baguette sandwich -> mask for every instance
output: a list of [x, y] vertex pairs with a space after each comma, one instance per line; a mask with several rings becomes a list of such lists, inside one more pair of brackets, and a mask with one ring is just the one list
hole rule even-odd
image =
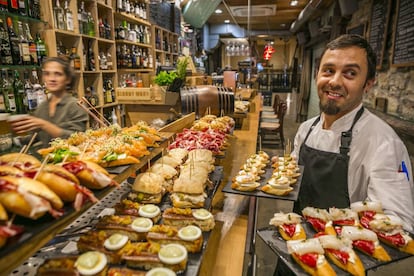
[[351, 240], [354, 248], [367, 255], [381, 261], [389, 261], [392, 259], [385, 250], [380, 244], [377, 237], [376, 233], [370, 230], [361, 227], [351, 226], [343, 226], [340, 237]]
[[412, 238], [408, 232], [404, 231], [401, 219], [393, 216], [388, 216], [384, 214], [376, 214], [373, 218], [369, 223], [369, 228], [376, 233], [380, 241], [403, 252], [414, 255], [414, 242]]
[[273, 218], [270, 220], [269, 224], [277, 227], [279, 232], [281, 236], [284, 240], [291, 240], [306, 239], [306, 234], [304, 229], [301, 224], [301, 216], [295, 213], [284, 213], [280, 212], [274, 214]]
[[0, 179], [0, 202], [4, 207], [8, 211], [27, 218], [37, 219], [44, 215], [48, 211], [53, 217], [58, 217], [64, 214], [60, 211], [57, 211], [63, 207], [63, 201], [51, 190], [44, 184], [40, 182], [27, 177], [2, 176]]
[[318, 237], [318, 238], [325, 252], [325, 255], [337, 266], [343, 270], [355, 276], [365, 276], [365, 270], [363, 265], [359, 257], [352, 248], [352, 241], [336, 236], [330, 235], [322, 235]]
[[336, 235], [336, 232], [332, 224], [329, 213], [327, 210], [318, 208], [310, 207], [306, 207], [302, 210], [302, 214], [306, 221], [311, 224], [311, 225], [315, 231], [319, 233], [320, 232], [332, 235]]
[[330, 276], [337, 275], [333, 269], [327, 261], [324, 255], [324, 250], [316, 237], [311, 239], [301, 240], [287, 240], [287, 248], [289, 253], [296, 262], [309, 274], [313, 276]]

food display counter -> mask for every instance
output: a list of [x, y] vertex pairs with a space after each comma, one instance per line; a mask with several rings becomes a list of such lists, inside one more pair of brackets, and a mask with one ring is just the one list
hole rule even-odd
[[[163, 128], [160, 132], [163, 140], [159, 147], [151, 149], [150, 155], [143, 157], [138, 164], [112, 168], [108, 168], [114, 179], [122, 185], [119, 189], [112, 187], [103, 190], [95, 194], [101, 200], [95, 204], [90, 203], [84, 206], [78, 211], [71, 210], [64, 216], [56, 220], [48, 220], [33, 232], [28, 232], [24, 239], [11, 250], [2, 251], [0, 262], [0, 270], [2, 275], [36, 275], [37, 268], [43, 263], [44, 259], [65, 252], [70, 252], [71, 240], [71, 232], [81, 226], [89, 225], [95, 221], [97, 217], [101, 215], [124, 195], [131, 185], [131, 177], [141, 170], [145, 170], [149, 160], [158, 158], [162, 155], [163, 149], [170, 145], [175, 133], [190, 126], [194, 121], [194, 114], [190, 114]], [[206, 202], [206, 206], [211, 209], [213, 214], [218, 215], [216, 222], [217, 227], [210, 232], [203, 234], [204, 240], [202, 253], [192, 255], [189, 259], [187, 269], [184, 275], [198, 275], [207, 269], [208, 273], [212, 273], [212, 268], [216, 262], [217, 245], [220, 241], [220, 232], [222, 224], [221, 216], [233, 216], [232, 212], [227, 214], [228, 210], [223, 211], [220, 206], [223, 200], [220, 186], [223, 180], [231, 175], [232, 162], [239, 160], [237, 148], [244, 139], [238, 140], [234, 133], [229, 138], [229, 147], [221, 156], [216, 159], [216, 164], [213, 176], [214, 189], [209, 194], [209, 198]], [[242, 264], [238, 263], [239, 269], [240, 273]], [[256, 142], [254, 138], [253, 144], [249, 141], [253, 146]], [[252, 150], [254, 153], [255, 145]]]

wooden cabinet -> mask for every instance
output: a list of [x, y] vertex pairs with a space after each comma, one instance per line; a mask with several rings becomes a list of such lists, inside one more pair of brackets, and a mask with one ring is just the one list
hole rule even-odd
[[[154, 72], [154, 64], [152, 44], [153, 36], [151, 30], [151, 25], [148, 20], [141, 17], [136, 13], [121, 11], [117, 10], [114, 14], [115, 37], [116, 45], [116, 55], [118, 71], [118, 87], [150, 87], [150, 79]], [[116, 7], [116, 1], [114, 1], [112, 6]]]
[[152, 25], [152, 33], [154, 34], [155, 38], [153, 42], [154, 54], [156, 62], [156, 66], [174, 66], [178, 60], [179, 52], [179, 47], [178, 34], [165, 29], [158, 26]]
[[[110, 92], [111, 86], [116, 87], [118, 83], [116, 61], [116, 50], [114, 38], [114, 21], [112, 5], [109, 5], [101, 1], [68, 1], [70, 10], [72, 11], [73, 23], [73, 30], [59, 29], [56, 23], [54, 10], [56, 6], [56, 0], [41, 0], [42, 12], [42, 19], [49, 23], [49, 28], [43, 32], [43, 37], [48, 49], [48, 56], [68, 55], [69, 57], [75, 55], [80, 56], [79, 68], [75, 68], [77, 80], [74, 93], [79, 98], [86, 97], [88, 100], [93, 94], [97, 98], [96, 111], [110, 121], [113, 110], [119, 116], [115, 94]], [[93, 18], [93, 23], [87, 23], [87, 18], [81, 16], [89, 16]], [[61, 1], [59, 5], [63, 7], [65, 1]], [[96, 125], [91, 119], [91, 126]], [[108, 88], [108, 81], [112, 84]]]

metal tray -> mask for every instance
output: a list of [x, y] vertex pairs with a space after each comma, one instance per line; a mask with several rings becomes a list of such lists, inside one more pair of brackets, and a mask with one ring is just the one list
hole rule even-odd
[[[267, 226], [269, 227], [262, 228], [257, 231], [258, 236], [274, 251], [287, 266], [291, 271], [297, 275], [308, 275], [293, 259], [288, 252], [286, 242], [280, 235], [276, 227], [274, 226]], [[373, 270], [381, 266], [389, 264], [412, 256], [412, 255], [402, 252], [385, 244], [381, 243], [381, 244], [385, 249], [391, 257], [391, 261], [387, 262], [383, 262], [375, 259], [356, 250], [355, 251], [360, 258], [363, 264], [366, 271]], [[313, 237], [316, 233], [308, 223], [305, 222], [301, 224], [305, 230], [307, 237]], [[337, 274], [338, 275], [348, 275], [350, 274], [340, 269], [327, 259], [330, 264]]]
[[[80, 216], [67, 227], [57, 235], [31, 257], [25, 261], [22, 265], [13, 270], [10, 276], [19, 275], [32, 276], [36, 275], [37, 269], [46, 259], [53, 257], [72, 255], [78, 254], [76, 247], [76, 242], [80, 235], [85, 231], [92, 228], [99, 218], [111, 211], [113, 206], [129, 193], [132, 178], [121, 183], [120, 189], [115, 189]], [[203, 241], [202, 252], [198, 253], [190, 253], [188, 259], [187, 268], [182, 275], [189, 276], [197, 275], [202, 261], [204, 252], [210, 236], [210, 232], [203, 232]], [[213, 184], [211, 188], [206, 190], [208, 197], [204, 206], [207, 210], [211, 208], [211, 200], [217, 189], [223, 176], [223, 167], [216, 166], [214, 171], [210, 175], [210, 179]], [[168, 196], [164, 196], [163, 200], [159, 206], [163, 210], [172, 206]]]
[[298, 197], [299, 192], [302, 180], [304, 166], [299, 166], [300, 175], [297, 179], [296, 183], [292, 185], [293, 189], [288, 195], [284, 196], [279, 196], [266, 193], [260, 190], [265, 184], [266, 186], [267, 181], [271, 176], [274, 169], [268, 165], [265, 169], [265, 174], [263, 174], [259, 182], [260, 186], [254, 191], [242, 191], [236, 190], [231, 188], [231, 181], [228, 182], [223, 189], [222, 192], [250, 196], [262, 197], [267, 198], [278, 199], [292, 201], [296, 201]]

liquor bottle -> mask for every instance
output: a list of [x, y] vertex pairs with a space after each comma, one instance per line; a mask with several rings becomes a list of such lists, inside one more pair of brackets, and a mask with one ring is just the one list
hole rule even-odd
[[36, 96], [37, 106], [38, 106], [43, 102], [47, 100], [47, 96], [45, 92], [45, 87], [40, 84], [38, 76], [37, 71], [34, 67], [32, 70], [32, 86], [33, 92]]
[[8, 11], [12, 13], [18, 13], [18, 0], [9, 0], [8, 3]]
[[83, 24], [82, 29], [83, 30], [82, 34], [88, 34], [88, 14], [85, 9], [84, 1], [82, 1], [81, 4], [81, 12], [82, 26]]
[[8, 106], [6, 103], [7, 111], [8, 113], [12, 113], [15, 114], [16, 112], [16, 104], [14, 92], [13, 83], [13, 71], [8, 71], [7, 74], [7, 78], [4, 80], [2, 81], [6, 81], [6, 83], [4, 87], [5, 91], [5, 95], [7, 95], [8, 101]]
[[68, 0], [65, 0], [64, 9], [65, 20], [66, 26], [65, 26], [68, 31], [74, 31], [74, 27], [73, 14], [71, 10], [69, 9], [69, 5]]
[[27, 112], [27, 104], [25, 92], [24, 85], [20, 78], [19, 72], [16, 70], [14, 70], [13, 91], [15, 100], [16, 108], [16, 113], [19, 114], [26, 114]]
[[24, 87], [25, 93], [27, 100], [27, 107], [29, 111], [32, 111], [36, 109], [37, 107], [37, 96], [33, 88], [33, 86], [30, 79], [30, 75], [28, 70], [24, 71]]
[[40, 19], [40, 0], [29, 0], [29, 16], [33, 18]]
[[121, 12], [125, 11], [123, 9], [123, 0], [117, 0], [116, 3], [116, 10], [117, 12]]
[[95, 31], [95, 25], [94, 18], [93, 18], [91, 13], [89, 11], [87, 14], [87, 19], [88, 33], [86, 33], [90, 36], [95, 36], [96, 32]]
[[27, 0], [18, 0], [18, 10], [19, 14], [23, 16], [27, 16], [28, 14]]
[[7, 69], [3, 68], [1, 71], [0, 88], [0, 112], [5, 113], [7, 112], [8, 108], [8, 97], [6, 88], [7, 86]]
[[94, 71], [96, 70], [96, 66], [94, 52], [92, 47], [92, 43], [90, 42], [88, 42], [88, 49], [87, 53], [88, 65], [88, 71]]
[[156, 41], [156, 49], [161, 50], [161, 37], [160, 30], [157, 30], [156, 35], [156, 39], [155, 37]]
[[102, 17], [101, 19], [100, 17], [98, 20], [98, 25], [99, 37], [104, 38], [106, 38], [105, 33], [105, 27], [103, 21]]
[[112, 101], [112, 97], [111, 90], [112, 88], [110, 84], [110, 79], [106, 79], [104, 82], [104, 88], [105, 102], [106, 104], [114, 102]]
[[30, 65], [31, 59], [29, 45], [26, 35], [23, 29], [23, 25], [21, 21], [18, 21], [19, 42], [19, 46], [22, 63], [24, 65]]
[[38, 64], [38, 61], [36, 44], [32, 36], [30, 31], [29, 24], [27, 23], [25, 23], [25, 32], [26, 36], [29, 46], [30, 60], [30, 64], [33, 65]]
[[83, 28], [83, 12], [82, 14], [84, 7], [84, 2], [81, 2], [81, 4], [78, 10], [77, 18], [78, 18], [79, 33], [82, 34], [84, 33]]
[[107, 58], [104, 52], [102, 50], [99, 55], [99, 66], [101, 70], [108, 70], [107, 63]]
[[89, 86], [86, 90], [87, 90], [88, 94], [90, 94], [89, 98], [87, 99], [93, 107], [94, 106], [98, 106], [99, 104], [99, 100], [95, 92], [95, 90], [93, 86]]
[[46, 44], [44, 42], [41, 38], [40, 35], [40, 33], [37, 33], [36, 36], [36, 40], [35, 40], [37, 56], [38, 61], [38, 65], [42, 65], [43, 62], [47, 56]]
[[111, 25], [109, 24], [107, 19], [104, 20], [105, 37], [106, 39], [110, 39], [112, 38], [111, 29]]
[[80, 70], [81, 68], [81, 63], [79, 54], [77, 53], [77, 49], [76, 47], [72, 47], [71, 49], [71, 53], [69, 59], [70, 57], [71, 65], [73, 66], [74, 70]]
[[113, 64], [112, 56], [110, 52], [110, 51], [109, 49], [106, 55], [107, 63], [107, 70], [112, 70], [114, 69]]
[[10, 65], [13, 64], [13, 61], [11, 48], [8, 31], [4, 25], [2, 18], [0, 18], [0, 64], [6, 65]]
[[22, 62], [20, 53], [19, 42], [19, 38], [14, 30], [13, 25], [13, 23], [11, 17], [9, 17], [8, 16], [7, 21], [8, 30], [10, 45], [12, 56], [14, 66], [15, 65], [22, 65]]
[[56, 4], [53, 9], [54, 11], [55, 28], [65, 30], [64, 12], [63, 8], [60, 5], [60, 1], [58, 0], [56, 0]]

